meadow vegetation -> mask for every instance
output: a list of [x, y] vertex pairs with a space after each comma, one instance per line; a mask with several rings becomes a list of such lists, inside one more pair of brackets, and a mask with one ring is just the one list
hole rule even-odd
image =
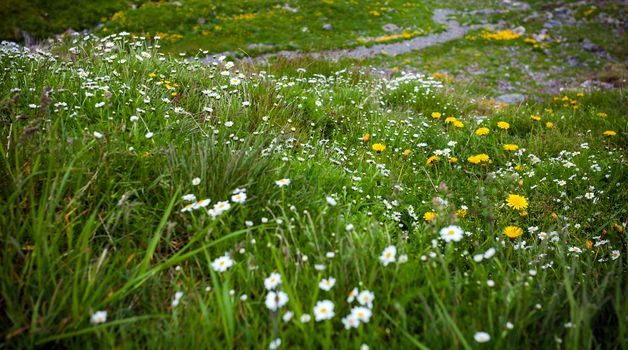
[[[372, 58], [357, 65], [356, 61], [275, 60], [262, 67], [222, 58], [208, 64], [200, 58], [163, 53], [161, 40], [127, 33], [98, 34], [66, 35], [44, 50], [3, 43], [0, 47], [0, 279], [0, 346], [10, 348], [54, 347], [71, 348], [258, 348], [463, 349], [623, 348], [628, 341], [626, 206], [627, 101], [624, 90], [571, 88], [508, 106], [486, 97], [486, 85], [411, 72], [410, 56]], [[518, 45], [532, 56], [543, 54], [522, 39], [504, 44], [466, 37], [459, 50], [486, 53], [481, 45], [497, 48]], [[456, 42], [429, 49], [422, 58], [452, 68], [463, 62], [438, 56], [439, 52], [455, 53]], [[153, 3], [134, 11], [155, 11], [174, 4]], [[321, 47], [315, 40], [304, 39], [301, 49]], [[243, 41], [223, 49], [236, 49]]]

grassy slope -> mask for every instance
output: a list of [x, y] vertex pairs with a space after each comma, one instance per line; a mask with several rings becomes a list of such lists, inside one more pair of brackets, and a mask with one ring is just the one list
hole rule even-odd
[[[16, 39], [20, 37], [14, 28], [20, 28], [39, 38], [62, 32], [67, 28], [81, 29], [95, 26], [102, 17], [104, 26], [96, 31], [104, 36], [112, 32], [128, 31], [136, 35], [161, 36], [163, 48], [171, 52], [187, 52], [196, 53], [199, 49], [211, 52], [238, 51], [248, 55], [284, 49], [320, 50], [359, 45], [358, 38], [384, 37], [391, 34], [407, 33], [410, 37], [438, 30], [430, 18], [431, 10], [422, 2], [411, 2], [398, 0], [379, 2], [361, 0], [343, 1], [328, 0], [308, 1], [285, 1], [269, 0], [223, 1], [189, 0], [185, 1], [137, 1], [135, 7], [130, 7], [126, 2], [114, 1], [96, 1], [80, 2], [76, 5], [71, 2], [43, 2], [28, 4], [12, 1], [0, 6], [0, 14], [9, 19], [0, 26], [0, 38]], [[386, 33], [381, 27], [391, 22], [399, 26], [399, 32]], [[332, 25], [332, 30], [323, 29], [325, 24]], [[393, 38], [384, 38], [388, 41], [400, 40]], [[82, 11], [75, 11], [78, 5]], [[258, 47], [250, 47], [251, 43]]]
[[[492, 337], [489, 348], [549, 348], [560, 342], [567, 348], [617, 347], [626, 342], [626, 240], [614, 225], [625, 225], [627, 195], [625, 191], [626, 99], [623, 91], [566, 94], [578, 108], [561, 100], [546, 105], [532, 104], [495, 111], [444, 88], [427, 88], [423, 79], [383, 80], [352, 70], [335, 74], [335, 65], [306, 61], [271, 68], [264, 76], [244, 66], [241, 85], [230, 85], [223, 68], [170, 59], [163, 60], [143, 42], [134, 48], [125, 40], [113, 40], [119, 52], [91, 39], [70, 44], [80, 51], [73, 55], [60, 47], [58, 58], [3, 53], [0, 92], [2, 173], [0, 224], [3, 244], [1, 289], [4, 311], [0, 319], [5, 344], [16, 348], [42, 344], [67, 347], [143, 345], [147, 347], [265, 347], [278, 336], [286, 347], [355, 348], [359, 346], [402, 348], [425, 345], [431, 348], [474, 347], [473, 333], [486, 330]], [[351, 308], [345, 297], [354, 286], [375, 293], [373, 318], [357, 330], [345, 331], [340, 320]], [[249, 199], [213, 220], [202, 210], [184, 213], [182, 196], [193, 192], [198, 199], [228, 200], [235, 188], [245, 188]], [[264, 306], [264, 280], [273, 271], [279, 272], [290, 301], [277, 315]], [[337, 313], [333, 321], [301, 323], [298, 318], [322, 298], [334, 301]], [[510, 241], [500, 232], [507, 224], [557, 233], [557, 241], [541, 240], [532, 232]], [[472, 233], [459, 242], [444, 244], [437, 231], [453, 223]], [[509, 193], [525, 195], [531, 203], [525, 218], [502, 204]], [[377, 257], [387, 245], [394, 245], [409, 261], [384, 267]], [[228, 251], [237, 264], [225, 273], [215, 273], [210, 263]], [[426, 166], [427, 157], [448, 147], [460, 161], [451, 166], [443, 155], [435, 165]], [[486, 167], [470, 164], [466, 158], [477, 153], [487, 153], [494, 161]], [[91, 327], [89, 317], [96, 310], [108, 310], [108, 323]], [[337, 285], [328, 293], [317, 288], [321, 277], [335, 276]], [[492, 247], [497, 250], [495, 257], [477, 264], [472, 257]], [[480, 124], [492, 130], [487, 137], [476, 137], [477, 115], [488, 115]], [[460, 130], [443, 121], [445, 116], [455, 116], [465, 124]], [[512, 154], [501, 149], [504, 143], [517, 143], [522, 150]], [[432, 210], [440, 214], [434, 223], [425, 222], [421, 215]], [[179, 307], [170, 306], [176, 291], [185, 292]], [[378, 141], [388, 147], [381, 155], [370, 149]], [[274, 180], [291, 178], [291, 185], [279, 189]], [[290, 322], [280, 320], [288, 308], [296, 314]], [[511, 122], [508, 132], [496, 128], [497, 121]], [[464, 205], [468, 208], [465, 218], [452, 215]], [[326, 195], [335, 197], [339, 205], [326, 205]], [[440, 121], [429, 117], [435, 110], [444, 113]], [[373, 136], [367, 144], [358, 139], [366, 132]], [[614, 249], [622, 252], [618, 260], [609, 259]], [[532, 122], [530, 115], [541, 114], [542, 123]], [[616, 137], [604, 137], [604, 130], [616, 130]], [[437, 205], [436, 196], [447, 200], [448, 206]], [[596, 201], [581, 197], [588, 192], [595, 193]], [[609, 242], [587, 249], [587, 242]], [[573, 246], [583, 250], [579, 255], [568, 251]], [[308, 68], [305, 73], [295, 71], [295, 65]], [[314, 264], [325, 264], [325, 271], [316, 270]], [[213, 90], [220, 99], [204, 94]], [[543, 160], [536, 165], [531, 153]]]

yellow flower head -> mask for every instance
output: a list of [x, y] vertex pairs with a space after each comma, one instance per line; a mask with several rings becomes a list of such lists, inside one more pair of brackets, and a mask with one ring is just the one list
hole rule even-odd
[[426, 165], [430, 166], [434, 164], [432, 163], [439, 161], [440, 159], [440, 157], [436, 155], [431, 155], [426, 161]]
[[362, 137], [362, 141], [364, 142], [368, 142], [370, 140], [371, 136], [369, 133], [365, 133]]
[[441, 113], [439, 112], [432, 112], [431, 115], [432, 118], [436, 119], [440, 119], [441, 115]]
[[464, 127], [464, 123], [458, 120], [455, 120], [453, 123], [456, 128], [460, 128]]
[[518, 145], [514, 144], [504, 144], [503, 147], [504, 150], [509, 151], [515, 151], [519, 149]]
[[450, 164], [456, 164], [458, 162], [458, 158], [456, 157], [450, 157], [448, 161], [449, 161]]
[[546, 122], [546, 124], [545, 124], [547, 128], [552, 128], [554, 127], [554, 123], [552, 122], [548, 122], [550, 121]]
[[608, 130], [603, 133], [606, 137], [607, 136], [611, 137], [616, 135], [616, 132], [611, 130]]
[[541, 117], [537, 115], [532, 115], [531, 118], [533, 121], [540, 121], [541, 119]]
[[454, 117], [447, 117], [445, 120], [446, 123], [454, 123], [457, 119]]
[[515, 238], [520, 236], [523, 234], [523, 230], [519, 227], [515, 226], [509, 226], [505, 228], [504, 229], [503, 231], [506, 236], [510, 238]]
[[490, 160], [489, 156], [486, 154], [479, 154], [477, 155], [471, 156], [467, 159], [470, 163], [475, 164], [479, 164], [485, 162], [489, 162]]
[[380, 143], [377, 143], [372, 146], [372, 149], [378, 153], [380, 153], [386, 149], [386, 147], [385, 145]]
[[437, 215], [435, 212], [429, 211], [423, 215], [424, 220], [428, 222], [432, 221], [436, 219]]
[[461, 218], [463, 218], [467, 216], [468, 212], [466, 209], [458, 209], [456, 212], [456, 217]]
[[597, 116], [604, 118], [607, 117], [607, 114], [604, 112], [599, 112], [598, 111]]
[[406, 149], [403, 153], [402, 152], [403, 156], [407, 157], [408, 156], [412, 153], [412, 150], [411, 149]]
[[510, 124], [506, 122], [502, 121], [501, 121], [497, 123], [497, 126], [501, 129], [506, 130], [510, 128]]
[[528, 202], [526, 198], [522, 196], [514, 194], [509, 194], [508, 198], [506, 199], [507, 205], [516, 210], [524, 210], [528, 208]]
[[483, 136], [488, 135], [490, 131], [489, 129], [485, 127], [480, 127], [482, 128], [478, 128], [475, 132], [475, 134], [479, 136]]

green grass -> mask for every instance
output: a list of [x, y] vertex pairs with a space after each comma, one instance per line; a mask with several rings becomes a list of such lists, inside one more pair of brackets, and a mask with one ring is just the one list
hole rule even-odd
[[[241, 55], [251, 55], [288, 49], [313, 51], [361, 45], [360, 39], [380, 38], [388, 43], [399, 39], [388, 35], [405, 33], [410, 37], [426, 34], [440, 29], [431, 20], [431, 9], [426, 2], [412, 2], [397, 0], [382, 2], [359, 0], [348, 1], [328, 0], [306, 1], [251, 0], [241, 1], [227, 0], [223, 1], [189, 0], [185, 1], [136, 1], [130, 5], [125, 2], [80, 1], [77, 5], [69, 1], [51, 4], [41, 2], [25, 5], [12, 1], [0, 8], [0, 14], [5, 13], [8, 19], [0, 28], [0, 38], [13, 39], [21, 38], [18, 28], [40, 38], [63, 32], [68, 26], [75, 29], [94, 28], [99, 21], [103, 25], [95, 31], [99, 36], [125, 31], [137, 36], [160, 37], [160, 45], [169, 52], [186, 52], [194, 54], [201, 50], [212, 53], [234, 51]], [[390, 22], [399, 26], [398, 32], [386, 33], [382, 27]], [[83, 6], [79, 16], [71, 16], [77, 6]], [[324, 27], [331, 24], [331, 29]]]
[[[626, 263], [626, 141], [628, 104], [623, 90], [592, 92], [564, 91], [568, 99], [489, 110], [474, 98], [425, 78], [405, 75], [386, 79], [370, 75], [365, 67], [337, 71], [335, 64], [304, 60], [265, 67], [265, 72], [250, 66], [230, 68], [160, 56], [147, 42], [116, 36], [105, 39], [77, 37], [51, 50], [58, 56], [5, 50], [0, 52], [1, 181], [0, 196], [2, 347], [37, 347], [264, 348], [279, 337], [283, 348], [419, 348], [620, 348], [627, 342]], [[371, 319], [357, 329], [345, 330], [341, 321], [357, 303], [346, 300], [353, 287], [375, 293]], [[289, 302], [276, 313], [266, 308], [264, 279], [274, 272], [280, 273]], [[313, 306], [325, 298], [336, 304], [332, 320], [314, 322]], [[443, 242], [438, 231], [452, 224], [470, 233], [457, 242]], [[525, 217], [504, 204], [508, 194], [524, 195], [529, 203]], [[183, 212], [187, 193], [212, 200], [207, 208]], [[214, 271], [212, 263], [227, 252], [236, 264], [225, 272]], [[396, 246], [398, 260], [385, 267], [379, 258], [386, 246]], [[206, 210], [229, 199], [232, 208], [213, 219]], [[469, 163], [468, 156], [486, 152], [493, 162], [484, 166]], [[514, 224], [526, 232], [515, 240], [505, 237], [501, 230]], [[90, 324], [90, 317], [98, 310], [108, 311], [106, 323]], [[319, 280], [331, 276], [337, 280], [330, 292], [319, 289]], [[237, 188], [245, 189], [247, 200], [240, 204], [230, 198]], [[491, 335], [490, 343], [478, 344], [473, 338], [481, 330]], [[477, 263], [472, 257], [494, 248], [495, 256]], [[452, 115], [464, 124], [460, 129], [443, 120]], [[482, 138], [473, 131], [484, 125], [492, 131]], [[381, 155], [371, 150], [375, 142], [387, 145]], [[519, 152], [503, 151], [505, 143], [518, 144]], [[429, 223], [422, 217], [429, 210], [439, 215]], [[441, 158], [429, 167], [425, 160], [436, 153]], [[184, 293], [177, 307], [171, 304], [178, 291]], [[497, 128], [497, 121], [510, 122], [508, 131]], [[281, 188], [274, 181], [290, 178], [290, 185]], [[303, 313], [313, 316], [309, 323], [299, 321]], [[288, 322], [282, 319], [289, 309], [294, 315]], [[443, 113], [439, 121], [431, 117], [433, 111]], [[366, 132], [372, 136], [368, 143], [360, 140]], [[326, 198], [333, 197], [338, 205], [329, 205]], [[459, 159], [451, 165], [447, 153]], [[540, 231], [551, 236], [541, 241]], [[542, 116], [536, 123], [529, 116]]]

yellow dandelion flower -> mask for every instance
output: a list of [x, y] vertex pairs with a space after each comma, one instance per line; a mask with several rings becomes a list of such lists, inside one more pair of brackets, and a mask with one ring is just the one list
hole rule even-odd
[[403, 156], [407, 157], [408, 156], [412, 153], [412, 150], [411, 149], [406, 149], [403, 153], [402, 152]]
[[423, 215], [424, 220], [428, 222], [432, 221], [436, 219], [437, 215], [435, 212], [429, 211]]
[[458, 209], [456, 212], [456, 217], [461, 218], [463, 218], [467, 216], [468, 212], [466, 209]]
[[540, 121], [541, 119], [541, 117], [537, 115], [532, 115], [531, 118], [533, 121]]
[[457, 119], [454, 117], [447, 117], [445, 120], [446, 123], [454, 123]]
[[484, 136], [489, 134], [490, 131], [491, 130], [485, 127], [480, 127], [482, 128], [478, 128], [475, 132], [476, 135], [480, 136]]
[[616, 132], [611, 130], [608, 130], [603, 133], [606, 137], [607, 136], [611, 137], [616, 135]]
[[458, 162], [458, 158], [456, 157], [450, 157], [448, 160], [450, 164], [456, 164]]
[[515, 170], [518, 171], [523, 171], [525, 168], [525, 166], [521, 164], [519, 164], [515, 166]]
[[368, 142], [370, 140], [371, 136], [369, 133], [365, 133], [364, 135], [363, 133], [362, 140], [364, 142]]
[[514, 144], [504, 144], [503, 147], [504, 150], [509, 151], [515, 151], [519, 149], [518, 145]]
[[430, 166], [434, 164], [432, 163], [439, 161], [440, 159], [440, 157], [436, 155], [431, 155], [426, 161], [426, 165]]
[[554, 123], [552, 122], [548, 122], [550, 121], [546, 122], [546, 124], [545, 124], [547, 128], [552, 128], [554, 127]]
[[490, 160], [489, 156], [486, 154], [480, 154], [472, 156], [471, 156], [466, 159], [471, 163], [475, 164], [479, 164], [485, 162], [489, 162]]
[[431, 115], [432, 118], [436, 119], [440, 119], [442, 114], [439, 112], [432, 112]]
[[383, 152], [386, 148], [385, 144], [377, 143], [372, 146], [372, 149], [378, 153], [379, 153]]
[[524, 210], [528, 208], [528, 202], [526, 198], [522, 196], [514, 194], [509, 194], [508, 198], [506, 199], [507, 205], [516, 210]]
[[458, 120], [455, 120], [453, 123], [456, 128], [462, 128], [464, 127], [464, 123]]
[[597, 116], [604, 118], [607, 117], [607, 113], [603, 112], [599, 112], [598, 111]]
[[503, 231], [506, 236], [510, 238], [515, 238], [521, 236], [523, 233], [523, 229], [519, 227], [515, 226], [506, 226]]
[[501, 121], [497, 123], [497, 126], [501, 129], [506, 130], [510, 128], [510, 124], [504, 121]]

